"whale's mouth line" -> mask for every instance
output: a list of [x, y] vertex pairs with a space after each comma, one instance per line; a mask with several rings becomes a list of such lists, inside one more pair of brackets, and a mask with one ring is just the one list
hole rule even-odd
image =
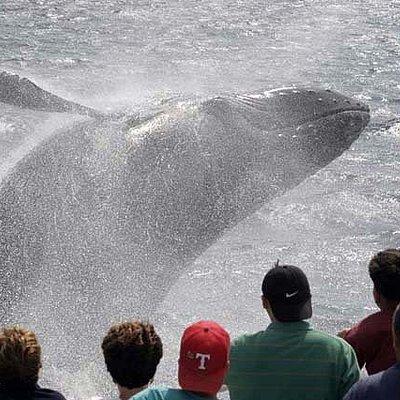
[[[318, 116], [318, 118], [301, 123], [297, 126], [296, 131], [300, 130], [304, 127], [312, 128], [317, 126], [322, 120], [336, 117], [340, 118], [340, 115], [344, 116], [344, 115], [357, 113], [361, 118], [361, 122], [360, 120], [347, 122], [350, 127], [355, 127], [361, 123], [365, 128], [370, 118], [369, 112], [367, 111], [356, 109], [343, 109], [341, 110], [336, 110], [328, 112]], [[352, 135], [349, 135], [349, 139], [352, 143], [360, 134], [362, 130], [362, 129], [354, 131]]]
[[325, 118], [341, 114], [353, 113], [357, 113], [365, 115], [369, 117], [369, 110], [366, 106], [365, 108], [345, 108], [337, 109], [320, 114], [317, 119], [311, 121], [318, 121]]
[[[310, 91], [305, 92], [298, 90], [294, 90], [295, 95], [299, 96], [299, 100], [295, 102], [296, 109], [298, 114], [296, 124], [299, 127], [304, 125], [317, 123], [323, 119], [337, 116], [339, 119], [341, 114], [358, 114], [362, 120], [369, 121], [369, 114], [370, 110], [368, 105], [347, 99], [342, 99], [338, 96], [325, 98], [325, 93], [321, 93], [321, 98], [317, 92], [312, 91], [317, 98], [311, 104], [308, 102], [304, 103], [304, 112], [301, 116], [301, 106], [302, 102], [300, 98], [303, 95], [309, 95]], [[268, 108], [263, 95], [258, 96], [235, 96], [234, 98], [224, 100], [233, 105], [239, 103], [244, 107], [250, 111], [261, 112], [267, 112]], [[276, 124], [275, 128], [286, 128], [286, 115], [282, 115], [282, 123]], [[283, 98], [292, 93], [288, 91], [284, 91], [275, 96], [284, 95]], [[272, 106], [279, 112], [280, 105], [277, 103]]]
[[[370, 117], [368, 111], [361, 110], [357, 109], [344, 109], [344, 108], [340, 110], [336, 110], [328, 112], [318, 115], [318, 117], [314, 119], [310, 119], [303, 121], [299, 122], [296, 129], [297, 130], [301, 129], [301, 127], [306, 126], [312, 127], [317, 124], [321, 121], [330, 117], [333, 117], [348, 114], [352, 114], [356, 113], [360, 115], [362, 120], [364, 120], [368, 121]], [[356, 124], [355, 122], [354, 125]]]

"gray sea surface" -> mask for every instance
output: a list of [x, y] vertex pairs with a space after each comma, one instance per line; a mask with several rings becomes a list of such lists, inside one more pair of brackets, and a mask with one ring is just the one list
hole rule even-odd
[[[234, 337], [242, 333], [264, 329], [268, 321], [260, 303], [262, 277], [276, 260], [301, 266], [310, 278], [314, 307], [313, 325], [333, 334], [375, 310], [371, 294], [372, 289], [367, 270], [368, 261], [372, 254], [386, 247], [398, 247], [400, 242], [400, 124], [393, 121], [400, 115], [400, 3], [396, 0], [296, 0], [292, 1], [228, 0], [139, 0], [134, 2], [126, 0], [0, 0], [0, 68], [32, 79], [42, 87], [66, 98], [106, 111], [145, 112], [161, 102], [229, 93], [298, 85], [331, 88], [370, 104], [372, 117], [369, 127], [344, 155], [284, 196], [268, 204], [232, 230], [205, 252], [177, 281], [154, 315], [148, 316], [155, 324], [165, 343], [165, 355], [156, 377], [156, 383], [176, 384], [176, 366], [180, 336], [186, 324], [201, 319], [214, 319], [224, 325]], [[67, 372], [46, 363], [46, 338], [43, 334], [44, 369], [42, 383], [63, 391], [69, 399], [109, 398], [118, 397], [103, 366], [89, 359], [86, 365], [77, 365]], [[1, 105], [0, 122], [1, 151], [40, 125], [46, 134], [68, 122], [68, 117], [41, 113]], [[33, 315], [27, 324], [40, 325], [40, 316]], [[99, 344], [104, 333], [99, 331]]]

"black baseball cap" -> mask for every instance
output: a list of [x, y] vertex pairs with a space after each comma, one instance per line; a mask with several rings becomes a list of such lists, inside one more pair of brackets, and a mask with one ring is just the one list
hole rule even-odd
[[309, 283], [307, 278], [303, 271], [297, 267], [289, 265], [277, 265], [268, 271], [264, 278], [262, 285], [262, 292], [265, 298], [269, 301], [273, 314], [278, 321], [285, 322], [293, 322], [308, 319], [312, 316], [311, 296]]

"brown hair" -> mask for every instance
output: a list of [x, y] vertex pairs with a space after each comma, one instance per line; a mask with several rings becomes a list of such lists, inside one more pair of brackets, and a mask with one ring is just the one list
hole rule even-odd
[[160, 338], [156, 333], [152, 324], [139, 321], [134, 321], [116, 324], [112, 326], [103, 340], [102, 344], [102, 348], [107, 369], [111, 375], [114, 382], [129, 389], [138, 388], [148, 384], [150, 380], [154, 377], [157, 367], [163, 355], [162, 343]]
[[11, 388], [20, 389], [32, 387], [38, 382], [39, 371], [41, 367], [41, 348], [34, 333], [23, 328], [15, 327], [5, 328], [0, 330], [0, 386], [6, 388]]
[[396, 249], [387, 249], [376, 254], [371, 260], [369, 264], [369, 274], [374, 284], [375, 290], [388, 300], [400, 302], [400, 250]]

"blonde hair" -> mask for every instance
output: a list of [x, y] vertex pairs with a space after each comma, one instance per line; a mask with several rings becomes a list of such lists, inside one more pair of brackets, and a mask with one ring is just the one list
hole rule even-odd
[[33, 386], [38, 382], [39, 371], [41, 367], [41, 348], [37, 340], [36, 336], [32, 331], [18, 327], [11, 327], [9, 328], [4, 328], [0, 330], [0, 386], [7, 387], [20, 388]]

